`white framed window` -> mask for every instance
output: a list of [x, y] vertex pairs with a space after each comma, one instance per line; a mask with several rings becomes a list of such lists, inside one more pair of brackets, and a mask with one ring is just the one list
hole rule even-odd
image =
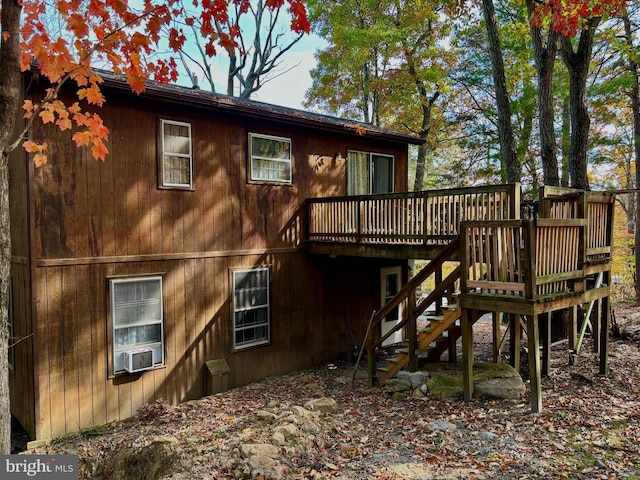
[[392, 193], [394, 190], [394, 156], [369, 152], [349, 151], [347, 163], [348, 167], [347, 176], [347, 189], [348, 195], [364, 195], [369, 194]]
[[234, 348], [239, 349], [267, 343], [270, 341], [270, 271], [268, 267], [248, 270], [237, 270], [232, 272], [233, 294]]
[[287, 138], [249, 133], [249, 148], [250, 152], [249, 171], [249, 177], [251, 181], [267, 182], [288, 184], [292, 184], [292, 148], [291, 139]]
[[189, 189], [193, 188], [193, 167], [191, 129], [191, 125], [188, 123], [161, 119], [160, 122], [161, 138], [160, 181], [160, 186], [166, 188], [182, 188]]
[[13, 320], [13, 314], [12, 291], [12, 283], [11, 280], [9, 284], [8, 301], [8, 328], [9, 332], [8, 353], [8, 365], [11, 370], [13, 370], [15, 366], [15, 357], [14, 348], [15, 338]]
[[163, 306], [162, 297], [162, 276], [149, 276], [147, 277], [138, 277], [110, 279], [110, 292], [112, 335], [113, 373], [119, 373], [129, 369], [128, 361], [135, 353], [143, 354], [151, 352], [151, 364], [146, 367], [160, 366], [164, 364]]

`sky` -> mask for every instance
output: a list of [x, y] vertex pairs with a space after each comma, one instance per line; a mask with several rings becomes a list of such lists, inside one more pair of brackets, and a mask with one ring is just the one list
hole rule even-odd
[[312, 82], [310, 72], [316, 65], [314, 54], [323, 44], [323, 40], [313, 34], [300, 41], [295, 47], [293, 51], [288, 52], [283, 60], [283, 71], [290, 67], [290, 70], [266, 83], [262, 88], [252, 95], [251, 99], [291, 108], [304, 109], [302, 105], [306, 90], [311, 87]]
[[[311, 87], [312, 82], [310, 72], [316, 65], [315, 52], [326, 45], [325, 41], [317, 35], [311, 34], [305, 36], [283, 55], [280, 70], [281, 74], [273, 77], [256, 92], [252, 94], [250, 99], [282, 106], [304, 110], [303, 103], [306, 90]], [[227, 60], [221, 51], [218, 58], [213, 60], [214, 69], [214, 78], [217, 93], [226, 93], [226, 82]], [[197, 67], [192, 67], [193, 72], [199, 77], [199, 84], [201, 88], [208, 88], [208, 84], [203, 79], [203, 75]], [[182, 85], [192, 85], [185, 72], [181, 73], [178, 83]], [[196, 57], [196, 52], [190, 52]]]

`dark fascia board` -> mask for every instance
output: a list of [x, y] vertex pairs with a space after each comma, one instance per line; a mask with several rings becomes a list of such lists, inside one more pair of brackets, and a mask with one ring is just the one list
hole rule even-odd
[[[360, 135], [376, 139], [398, 143], [420, 145], [426, 141], [416, 136], [404, 134], [364, 123], [300, 110], [286, 107], [209, 92], [197, 88], [193, 89], [174, 85], [162, 85], [152, 82], [147, 82], [145, 89], [139, 96], [147, 99], [201, 109], [227, 111], [236, 115], [244, 115], [262, 118], [283, 123], [302, 126], [353, 135]], [[134, 95], [124, 78], [105, 71], [96, 71], [104, 80], [103, 87], [106, 91], [111, 90]]]

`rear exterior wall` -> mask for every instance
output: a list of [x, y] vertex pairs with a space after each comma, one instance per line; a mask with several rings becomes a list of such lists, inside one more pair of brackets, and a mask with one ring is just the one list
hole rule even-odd
[[[132, 416], [141, 405], [161, 398], [174, 403], [207, 395], [206, 361], [224, 357], [230, 366], [229, 387], [236, 387], [274, 375], [339, 359], [353, 347], [347, 324], [354, 325], [359, 342], [371, 311], [379, 306], [379, 268], [389, 262], [367, 259], [330, 258], [308, 255], [304, 249], [304, 200], [309, 197], [346, 195], [346, 152], [353, 149], [395, 155], [397, 192], [406, 190], [407, 145], [372, 141], [365, 136], [334, 133], [226, 113], [180, 110], [177, 106], [146, 102], [144, 98], [107, 96], [107, 103], [100, 113], [110, 131], [108, 158], [103, 162], [92, 159], [86, 148], [76, 149], [70, 134], [52, 129], [34, 130], [35, 138], [49, 143], [49, 163], [33, 171], [33, 258], [35, 266], [33, 301], [37, 303], [34, 339], [33, 436], [45, 438]], [[111, 276], [163, 274], [165, 366], [137, 374], [112, 375], [109, 371], [108, 283]], [[270, 267], [271, 342], [265, 345], [234, 351], [231, 297], [231, 271], [262, 266]], [[189, 122], [192, 129], [194, 190], [158, 189], [157, 138], [160, 118]], [[293, 178], [292, 185], [251, 184], [247, 180], [247, 145], [249, 132], [291, 138]]]

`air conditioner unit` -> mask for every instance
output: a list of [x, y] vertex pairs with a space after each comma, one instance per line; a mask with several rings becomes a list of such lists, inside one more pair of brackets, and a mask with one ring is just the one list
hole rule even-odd
[[153, 349], [139, 349], [141, 350], [127, 351], [123, 352], [124, 360], [124, 367], [126, 371], [133, 373], [151, 369], [153, 366]]

